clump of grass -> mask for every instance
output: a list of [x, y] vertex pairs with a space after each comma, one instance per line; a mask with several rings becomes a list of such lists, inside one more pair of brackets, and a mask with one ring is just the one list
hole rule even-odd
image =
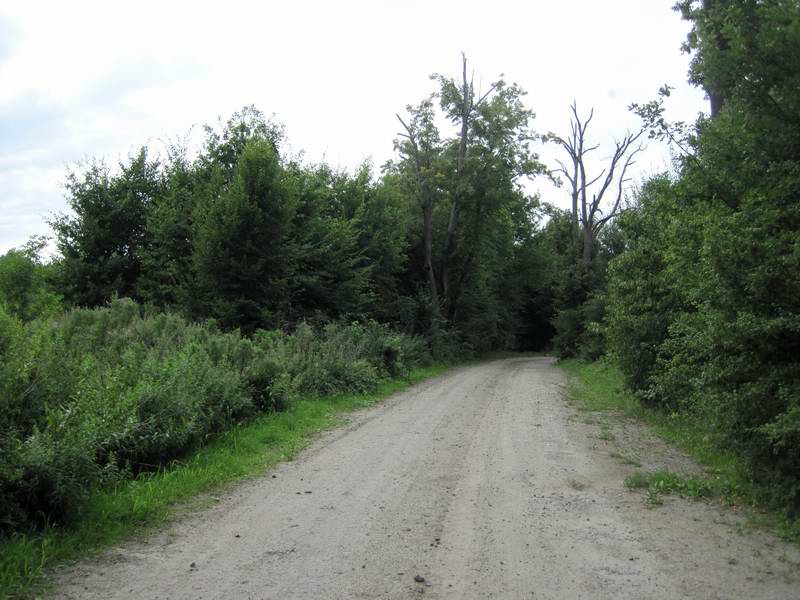
[[638, 457], [634, 455], [614, 450], [610, 453], [610, 457], [615, 458], [624, 464], [639, 467], [643, 466]]
[[627, 476], [624, 481], [624, 485], [629, 489], [635, 490], [638, 489], [646, 489], [649, 485], [649, 481], [648, 477], [645, 473], [641, 472], [636, 472], [631, 475]]
[[577, 405], [585, 410], [594, 411], [620, 411], [633, 415], [638, 414], [639, 404], [632, 395], [623, 393], [623, 383], [621, 374], [612, 366], [604, 362], [587, 363], [577, 359], [571, 359], [558, 362], [560, 368], [570, 375], [569, 390], [569, 396]]
[[598, 439], [605, 441], [612, 441], [616, 438], [611, 431], [607, 427], [603, 426], [600, 431], [598, 435]]
[[120, 482], [114, 486], [93, 490], [79, 518], [69, 528], [47, 527], [40, 532], [17, 533], [0, 540], [0, 598], [27, 598], [40, 586], [47, 569], [58, 563], [80, 557], [129, 537], [133, 532], [165, 522], [189, 501], [204, 493], [219, 489], [238, 480], [258, 475], [277, 463], [292, 458], [313, 439], [313, 435], [340, 422], [343, 413], [370, 405], [412, 384], [442, 373], [447, 367], [436, 366], [413, 370], [406, 379], [383, 381], [374, 392], [361, 394], [342, 394], [325, 397], [305, 397], [292, 402], [286, 411], [261, 415], [224, 433], [183, 460], [175, 461], [156, 472], [143, 473], [134, 479]]
[[685, 477], [669, 471], [657, 471], [649, 473], [637, 472], [625, 478], [624, 485], [630, 489], [647, 489], [650, 495], [657, 496], [674, 493], [689, 498], [696, 499], [709, 498], [717, 495], [717, 491], [713, 489], [713, 483], [699, 478]]

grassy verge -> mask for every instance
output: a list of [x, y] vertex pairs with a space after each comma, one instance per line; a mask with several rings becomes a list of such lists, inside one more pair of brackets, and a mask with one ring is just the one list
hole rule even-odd
[[569, 397], [583, 410], [614, 413], [625, 417], [638, 419], [648, 424], [657, 435], [685, 452], [704, 467], [707, 476], [700, 478], [685, 478], [669, 472], [636, 473], [626, 479], [625, 484], [629, 489], [646, 489], [648, 505], [659, 505], [663, 494], [674, 493], [695, 499], [717, 497], [734, 506], [744, 508], [753, 524], [765, 526], [787, 540], [800, 544], [800, 519], [789, 517], [776, 509], [770, 510], [765, 500], [770, 492], [752, 480], [742, 460], [734, 453], [727, 450], [703, 423], [686, 415], [668, 414], [645, 407], [631, 394], [624, 390], [621, 373], [612, 365], [603, 361], [591, 363], [572, 359], [559, 362], [559, 366], [569, 377]]
[[321, 398], [307, 398], [295, 401], [286, 412], [263, 415], [225, 433], [181, 461], [176, 461], [165, 469], [124, 482], [113, 488], [93, 491], [78, 521], [68, 529], [52, 528], [37, 534], [21, 534], [0, 541], [0, 598], [30, 597], [42, 583], [45, 570], [58, 563], [77, 558], [127, 538], [134, 532], [163, 523], [198, 495], [219, 489], [235, 481], [260, 474], [278, 462], [292, 458], [313, 439], [315, 434], [340, 422], [343, 413], [374, 404], [389, 395], [418, 382], [438, 375], [446, 370], [446, 365], [414, 370], [407, 379], [385, 381], [372, 393], [360, 395], [346, 394]]

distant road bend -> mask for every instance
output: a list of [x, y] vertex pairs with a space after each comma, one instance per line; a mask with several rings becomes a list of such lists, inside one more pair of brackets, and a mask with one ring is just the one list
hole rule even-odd
[[623, 465], [562, 399], [564, 380], [550, 358], [513, 358], [456, 369], [391, 398], [381, 406], [356, 414], [349, 425], [324, 435], [298, 458], [260, 479], [231, 490], [217, 506], [177, 521], [159, 534], [123, 546], [60, 572], [54, 592], [58, 598], [227, 599], [529, 598], [552, 599], [800, 598], [796, 550], [760, 532], [739, 536], [733, 528], [739, 517], [715, 505], [669, 498], [662, 507], [647, 509], [640, 494], [627, 491], [621, 482], [633, 467]]

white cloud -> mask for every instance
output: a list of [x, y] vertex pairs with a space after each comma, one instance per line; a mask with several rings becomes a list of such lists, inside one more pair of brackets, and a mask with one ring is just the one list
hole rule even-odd
[[[378, 165], [391, 156], [396, 129], [394, 113], [433, 90], [430, 72], [456, 73], [462, 49], [486, 85], [501, 73], [529, 90], [528, 103], [537, 114], [536, 129], [562, 131], [567, 127], [571, 100], [596, 109], [594, 132], [599, 141], [639, 124], [626, 108], [630, 102], [650, 99], [665, 82], [679, 87], [670, 100], [675, 119], [692, 120], [705, 107], [701, 93], [684, 85], [688, 59], [678, 51], [688, 27], [669, 9], [674, 0], [574, 0], [558, 2], [370, 1], [323, 2], [309, 0], [289, 3], [198, 2], [80, 3], [17, 3], [0, 11], [0, 252], [46, 229], [40, 217], [48, 211], [67, 207], [53, 172], [88, 156], [108, 156], [112, 162], [142, 143], [184, 133], [191, 127], [253, 104], [286, 124], [292, 148], [305, 150], [309, 160], [325, 159], [348, 168], [371, 156]], [[651, 148], [638, 166], [646, 172], [663, 169], [666, 154], [663, 148]], [[565, 192], [537, 183], [547, 198], [564, 204]], [[550, 160], [555, 148], [542, 153]]]

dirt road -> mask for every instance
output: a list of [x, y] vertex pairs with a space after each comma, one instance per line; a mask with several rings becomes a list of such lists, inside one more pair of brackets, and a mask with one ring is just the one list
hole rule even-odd
[[[229, 493], [213, 508], [175, 523], [169, 530], [143, 541], [131, 543], [60, 573], [54, 595], [61, 598], [265, 599], [404, 598], [648, 598], [800, 598], [800, 557], [797, 550], [763, 533], [736, 533], [743, 521], [728, 509], [714, 505], [668, 497], [663, 506], [648, 509], [641, 494], [627, 491], [621, 482], [634, 468], [615, 460], [613, 444], [598, 439], [596, 426], [582, 422], [562, 398], [564, 380], [549, 358], [503, 360], [457, 369], [393, 397], [383, 405], [354, 416], [350, 425], [321, 437], [301, 458]], [[629, 423], [622, 433], [647, 446], [648, 467], [683, 465], [686, 461]]]

